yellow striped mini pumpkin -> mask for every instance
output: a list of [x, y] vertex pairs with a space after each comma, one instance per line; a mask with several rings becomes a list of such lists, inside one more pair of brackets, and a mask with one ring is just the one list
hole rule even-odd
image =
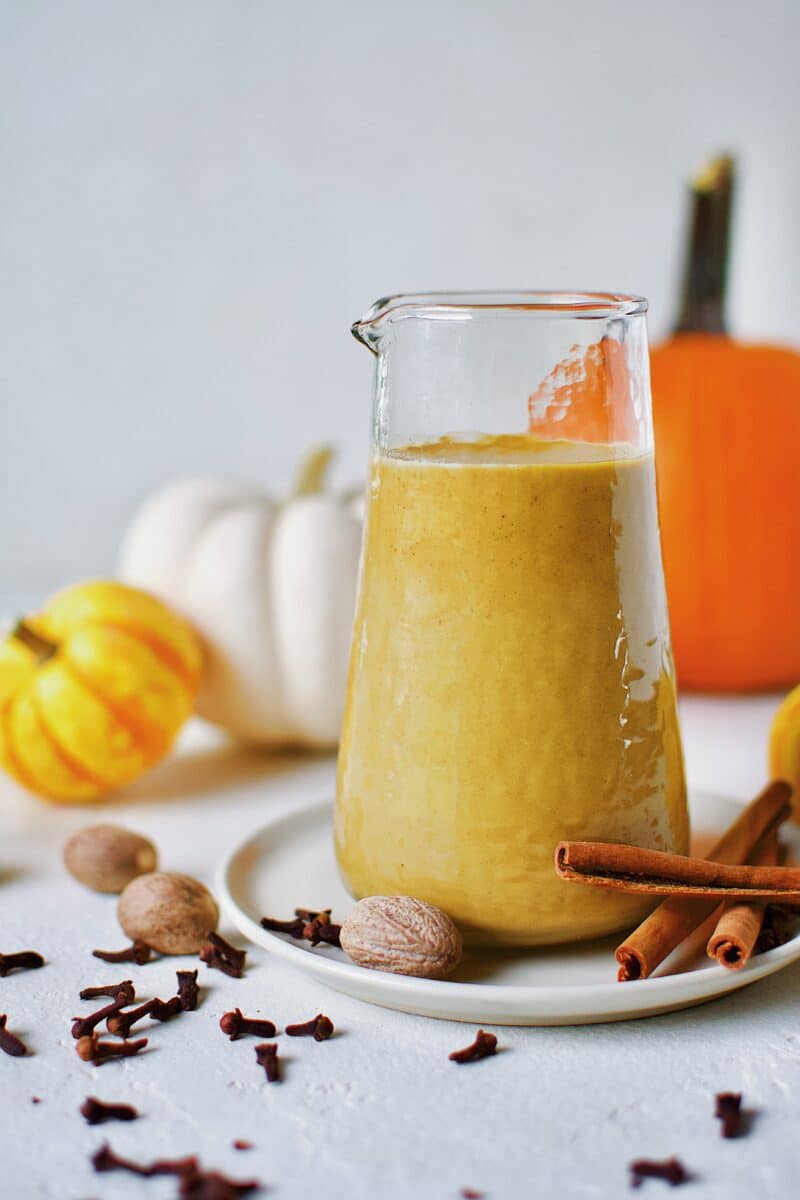
[[0, 646], [0, 763], [26, 789], [57, 802], [86, 802], [125, 784], [161, 760], [191, 711], [200, 680], [202, 657], [199, 639], [189, 624], [152, 595], [121, 583], [97, 581], [70, 587], [56, 594], [39, 614], [22, 620]]

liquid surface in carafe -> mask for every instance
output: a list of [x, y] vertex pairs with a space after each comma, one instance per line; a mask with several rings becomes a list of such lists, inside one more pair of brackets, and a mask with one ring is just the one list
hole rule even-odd
[[683, 852], [688, 844], [685, 787], [658, 533], [653, 458], [628, 446], [542, 440], [532, 436], [474, 436], [394, 449], [374, 456], [338, 778], [336, 845], [341, 872], [353, 895], [408, 893], [441, 906], [459, 923], [470, 941], [530, 945], [591, 937], [631, 925], [648, 910], [647, 900], [566, 884], [554, 875], [553, 850], [563, 838], [603, 839]]

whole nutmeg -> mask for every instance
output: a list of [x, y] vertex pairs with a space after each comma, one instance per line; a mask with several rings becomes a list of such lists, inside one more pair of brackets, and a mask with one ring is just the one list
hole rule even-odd
[[462, 957], [462, 941], [460, 933], [451, 918], [439, 908], [410, 896], [372, 896], [359, 901], [342, 924], [340, 936], [342, 948], [354, 962], [364, 967], [396, 973], [429, 978], [442, 978], [456, 968]]
[[104, 893], [120, 893], [135, 877], [156, 870], [158, 858], [155, 846], [147, 838], [123, 827], [111, 824], [98, 824], [80, 829], [68, 839], [63, 850], [63, 861], [68, 871], [80, 882], [90, 889]]
[[123, 930], [132, 941], [142, 941], [160, 953], [176, 955], [197, 953], [205, 941], [208, 933], [216, 929], [219, 918], [218, 906], [209, 890], [200, 882], [188, 876], [174, 873], [155, 872], [140, 876], [127, 886], [120, 898], [118, 906], [118, 919]]

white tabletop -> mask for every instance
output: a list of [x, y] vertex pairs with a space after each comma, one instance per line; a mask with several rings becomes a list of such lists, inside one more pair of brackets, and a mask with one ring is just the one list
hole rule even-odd
[[[199, 1152], [205, 1164], [241, 1178], [256, 1176], [276, 1197], [447, 1200], [468, 1186], [495, 1198], [624, 1196], [628, 1191], [627, 1163], [635, 1157], [678, 1155], [697, 1178], [690, 1193], [709, 1198], [786, 1197], [796, 1186], [800, 1040], [797, 1022], [798, 965], [722, 1000], [683, 1013], [621, 1024], [578, 1028], [497, 1029], [503, 1054], [467, 1068], [448, 1063], [448, 1052], [471, 1041], [471, 1027], [413, 1017], [363, 1005], [313, 983], [256, 947], [250, 949], [247, 975], [239, 982], [201, 967], [204, 996], [199, 1010], [153, 1030], [147, 1056], [95, 1069], [77, 1060], [68, 1018], [92, 1008], [76, 998], [82, 986], [132, 976], [142, 997], [173, 993], [176, 968], [189, 962], [167, 959], [142, 967], [109, 967], [90, 957], [92, 948], [122, 946], [113, 898], [92, 895], [71, 880], [60, 865], [60, 848], [68, 834], [99, 811], [54, 807], [30, 798], [5, 779], [0, 782], [0, 951], [36, 948], [47, 957], [47, 968], [0, 979], [0, 1009], [31, 1047], [30, 1058], [0, 1057], [0, 1128], [3, 1132], [2, 1197], [77, 1200], [174, 1196], [174, 1180], [93, 1174], [88, 1157], [107, 1137], [116, 1151], [141, 1160]], [[98, 813], [142, 830], [160, 846], [163, 867], [210, 878], [223, 851], [259, 824], [274, 802], [332, 795], [335, 767], [332, 758], [273, 757], [233, 749], [197, 724], [183, 736], [179, 753]], [[766, 735], [776, 698], [736, 701], [689, 699], [682, 706], [690, 786], [749, 798], [763, 782]], [[252, 1039], [230, 1044], [217, 1027], [220, 1013], [234, 1006], [272, 1018], [280, 1025], [326, 1011], [342, 1035], [322, 1044], [281, 1039], [286, 1071], [281, 1085], [268, 1085], [255, 1062]], [[714, 1094], [739, 1089], [757, 1115], [748, 1138], [724, 1142], [713, 1116]], [[136, 1123], [87, 1127], [77, 1110], [88, 1094], [135, 1104], [144, 1116]], [[247, 1139], [255, 1148], [237, 1153], [232, 1140]], [[656, 1195], [668, 1185], [652, 1180], [644, 1188]]]

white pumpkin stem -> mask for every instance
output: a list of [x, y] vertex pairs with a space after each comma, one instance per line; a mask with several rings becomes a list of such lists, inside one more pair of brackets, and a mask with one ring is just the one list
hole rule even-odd
[[334, 456], [334, 449], [327, 445], [320, 445], [308, 451], [300, 465], [291, 494], [295, 497], [319, 493], [323, 488], [329, 466]]
[[37, 658], [39, 665], [43, 665], [58, 652], [58, 644], [42, 636], [21, 618], [13, 628], [11, 636], [29, 649]]

